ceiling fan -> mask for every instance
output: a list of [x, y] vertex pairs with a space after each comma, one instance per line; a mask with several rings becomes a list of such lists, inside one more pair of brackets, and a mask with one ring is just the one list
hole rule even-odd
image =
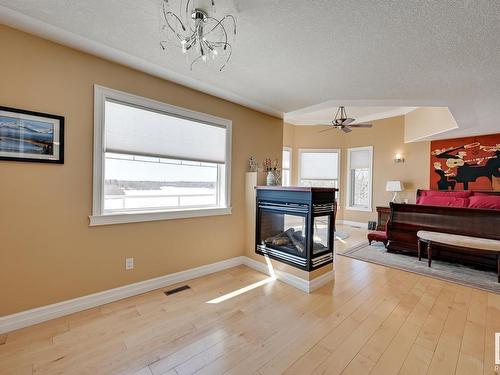
[[353, 118], [348, 118], [346, 111], [344, 106], [340, 106], [337, 111], [334, 119], [332, 122], [332, 126], [329, 126], [329, 128], [321, 131], [322, 132], [328, 131], [334, 129], [339, 129], [346, 133], [352, 132], [352, 128], [371, 128], [373, 124], [351, 124], [356, 120]]

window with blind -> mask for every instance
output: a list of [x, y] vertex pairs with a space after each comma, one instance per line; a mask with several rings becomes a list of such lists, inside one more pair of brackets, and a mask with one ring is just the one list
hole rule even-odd
[[372, 159], [373, 149], [370, 145], [369, 147], [365, 147], [349, 148], [347, 151], [348, 157], [347, 178], [347, 195], [348, 199], [347, 204], [348, 209], [367, 211], [371, 211], [372, 183]]
[[172, 106], [132, 95], [96, 86], [95, 93], [94, 184], [94, 203], [92, 220], [96, 225], [123, 222], [224, 214], [229, 213], [229, 181], [231, 125], [230, 121]]
[[282, 158], [282, 186], [290, 186], [291, 184], [291, 165], [292, 149], [288, 147], [284, 147], [283, 149]]
[[339, 184], [339, 170], [340, 150], [336, 149], [299, 149], [299, 183], [301, 186], [320, 187], [329, 187], [338, 188]]

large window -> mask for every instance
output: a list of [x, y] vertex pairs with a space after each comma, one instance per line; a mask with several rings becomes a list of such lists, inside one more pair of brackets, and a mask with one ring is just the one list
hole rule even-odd
[[229, 181], [231, 126], [230, 121], [168, 105], [151, 100], [96, 86], [95, 91], [94, 184], [93, 214], [91, 224], [102, 224], [224, 214], [229, 213]]
[[369, 147], [365, 147], [349, 148], [347, 151], [348, 156], [347, 177], [347, 209], [367, 211], [372, 211], [371, 201], [372, 193], [372, 159], [373, 149], [370, 145]]
[[284, 147], [283, 149], [282, 160], [282, 186], [290, 186], [291, 184], [291, 177], [292, 149], [288, 147]]
[[301, 186], [320, 187], [327, 187], [338, 188], [339, 184], [339, 172], [340, 150], [336, 149], [299, 149], [299, 183]]

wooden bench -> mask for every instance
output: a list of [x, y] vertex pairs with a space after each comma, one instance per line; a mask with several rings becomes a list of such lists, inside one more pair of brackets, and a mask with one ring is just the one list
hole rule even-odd
[[459, 251], [464, 250], [476, 252], [481, 252], [485, 253], [496, 254], [498, 281], [500, 284], [500, 241], [496, 240], [475, 237], [428, 231], [417, 231], [418, 243], [418, 257], [420, 262], [422, 255], [422, 251], [425, 244], [426, 246], [428, 261], [428, 266], [431, 267], [432, 259], [432, 251], [433, 245], [438, 245], [451, 250], [455, 249]]

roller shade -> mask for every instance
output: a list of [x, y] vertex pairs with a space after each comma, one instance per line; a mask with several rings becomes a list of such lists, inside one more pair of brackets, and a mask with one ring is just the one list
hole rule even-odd
[[370, 151], [368, 150], [352, 150], [354, 151], [350, 151], [350, 169], [366, 169], [370, 168]]
[[105, 151], [109, 152], [160, 157], [164, 158], [216, 163], [226, 163], [226, 127], [202, 123], [128, 105], [111, 101], [105, 101]]
[[285, 169], [290, 169], [290, 151], [288, 150], [283, 150], [282, 161], [282, 168]]
[[301, 152], [300, 155], [301, 160], [300, 169], [300, 179], [321, 180], [334, 180], [338, 179], [338, 153], [334, 152]]

